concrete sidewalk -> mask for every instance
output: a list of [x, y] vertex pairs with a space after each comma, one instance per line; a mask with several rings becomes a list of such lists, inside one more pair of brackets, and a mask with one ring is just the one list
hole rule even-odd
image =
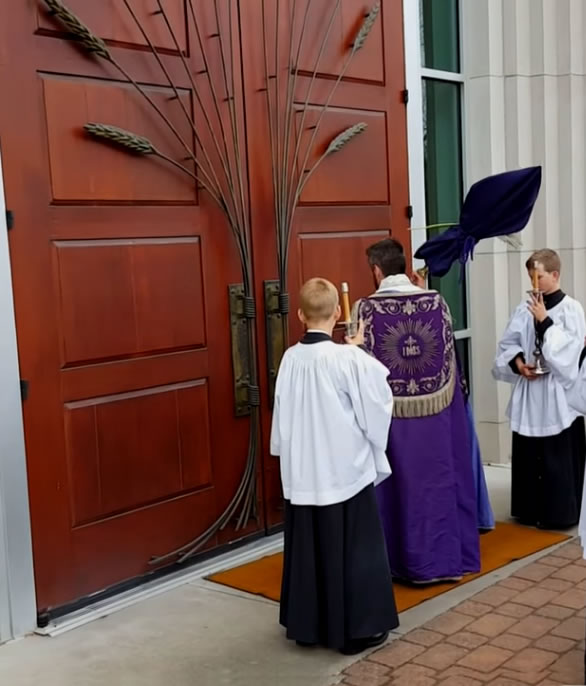
[[[386, 647], [365, 659], [346, 658], [327, 650], [303, 650], [285, 640], [278, 624], [277, 604], [204, 581], [196, 580], [55, 638], [36, 636], [0, 647], [0, 683], [16, 686], [166, 686], [326, 686], [343, 680], [347, 686], [380, 686], [389, 684], [473, 686], [491, 681], [499, 686], [540, 682], [527, 681], [528, 675], [547, 684], [551, 674], [574, 678], [564, 683], [579, 683], [584, 629], [582, 588], [586, 579], [586, 569], [577, 558], [579, 548], [574, 544], [524, 559], [419, 605], [401, 615], [401, 626]], [[510, 470], [490, 467], [486, 474], [497, 520], [508, 518]], [[498, 634], [506, 636], [504, 644]]]

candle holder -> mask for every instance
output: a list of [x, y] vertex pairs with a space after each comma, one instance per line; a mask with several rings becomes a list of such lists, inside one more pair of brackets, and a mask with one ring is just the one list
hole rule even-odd
[[350, 338], [354, 338], [358, 332], [358, 322], [348, 321], [350, 322], [344, 322], [345, 331], [345, 335]]
[[[533, 351], [534, 373], [539, 376], [550, 374], [550, 369], [548, 367], [542, 352], [541, 343], [539, 336], [536, 331], [535, 342], [535, 350]], [[543, 296], [543, 292], [535, 288], [528, 291], [528, 294], [533, 298], [537, 299]]]

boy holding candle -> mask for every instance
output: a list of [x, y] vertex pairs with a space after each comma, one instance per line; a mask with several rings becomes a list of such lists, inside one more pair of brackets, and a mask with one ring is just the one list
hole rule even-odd
[[280, 623], [287, 628], [287, 637], [304, 646], [320, 644], [352, 655], [384, 642], [398, 621], [381, 523], [378, 514], [374, 486], [391, 474], [385, 452], [392, 413], [393, 401], [385, 367], [358, 347], [363, 341], [362, 326], [353, 338], [346, 338], [347, 345], [336, 345], [331, 338], [333, 329], [341, 314], [337, 290], [328, 280], [314, 277], [301, 289], [298, 316], [307, 329], [303, 339], [284, 353], [277, 378], [271, 438], [271, 454], [279, 456], [285, 504], [284, 564], [280, 614]]
[[565, 528], [575, 525], [579, 520], [586, 449], [584, 421], [568, 402], [568, 391], [575, 383], [586, 330], [584, 311], [580, 304], [560, 289], [561, 260], [554, 250], [543, 249], [536, 252], [527, 260], [526, 266], [532, 285], [529, 303], [523, 302], [517, 307], [500, 341], [493, 369], [493, 378], [515, 384], [507, 412], [513, 433], [512, 456], [512, 492], [511, 515], [523, 523], [545, 528]]

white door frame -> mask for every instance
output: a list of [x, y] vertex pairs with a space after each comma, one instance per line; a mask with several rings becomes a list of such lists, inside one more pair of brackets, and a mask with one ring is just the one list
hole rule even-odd
[[25, 449], [20, 390], [20, 382], [8, 238], [2, 169], [2, 161], [0, 155], [0, 643], [22, 636], [34, 630], [36, 626], [36, 609]]
[[[421, 21], [419, 0], [403, 0], [405, 71], [406, 86], [409, 96], [407, 111], [408, 160], [410, 204], [412, 208], [411, 230], [411, 247], [413, 255], [427, 239], [426, 223], [424, 148], [422, 73], [421, 62]], [[414, 260], [414, 266], [419, 269], [425, 265], [422, 261]]]

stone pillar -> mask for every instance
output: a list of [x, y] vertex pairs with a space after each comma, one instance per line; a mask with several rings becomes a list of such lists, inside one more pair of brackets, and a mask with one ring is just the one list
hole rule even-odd
[[470, 270], [470, 302], [475, 412], [484, 461], [504, 464], [510, 460], [510, 437], [505, 411], [510, 391], [506, 384], [495, 384], [490, 375], [496, 344], [512, 311], [524, 296], [529, 285], [523, 265], [533, 249], [548, 247], [560, 252], [563, 264], [562, 283], [567, 292], [583, 302], [586, 295], [586, 173], [585, 147], [586, 7], [583, 0], [462, 0], [462, 45], [465, 80], [465, 171], [468, 185], [489, 174], [538, 164], [543, 166], [543, 185], [532, 219], [521, 235], [523, 246], [518, 252], [497, 239], [480, 243]]

